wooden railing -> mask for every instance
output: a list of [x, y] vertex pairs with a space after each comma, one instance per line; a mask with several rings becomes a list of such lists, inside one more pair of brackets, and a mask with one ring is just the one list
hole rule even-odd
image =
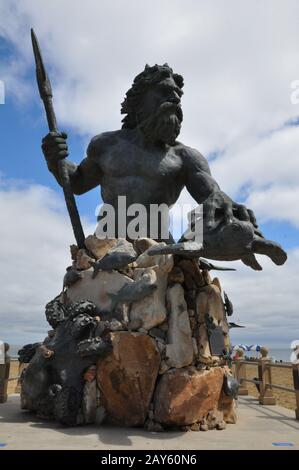
[[[13, 382], [16, 381], [16, 385], [14, 389], [13, 393], [20, 393], [20, 386], [19, 381], [21, 372], [24, 367], [18, 360], [14, 359], [10, 359], [4, 364], [0, 364], [0, 403], [6, 403], [9, 392], [9, 382]], [[11, 366], [14, 362], [18, 364], [18, 370], [16, 371], [18, 375], [12, 376], [10, 375], [11, 371]]]
[[[262, 359], [254, 361], [244, 360], [240, 359], [233, 362], [234, 366], [234, 374], [240, 385], [239, 390], [239, 395], [248, 395], [248, 390], [246, 387], [246, 382], [252, 383], [257, 386], [259, 393], [258, 400], [261, 405], [276, 405], [276, 399], [273, 393], [273, 389], [280, 390], [295, 394], [296, 405], [295, 414], [296, 419], [299, 420], [299, 364], [283, 363], [274, 363], [269, 360]], [[292, 370], [294, 388], [286, 387], [280, 384], [274, 384], [272, 380], [272, 368], [283, 368]], [[251, 379], [247, 378], [246, 366], [256, 366], [258, 370], [258, 379]]]

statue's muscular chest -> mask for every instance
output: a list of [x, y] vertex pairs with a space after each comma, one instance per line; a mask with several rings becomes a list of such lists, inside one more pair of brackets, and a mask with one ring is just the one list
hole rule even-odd
[[172, 147], [165, 149], [152, 149], [142, 148], [129, 142], [125, 143], [122, 141], [114, 145], [101, 154], [100, 165], [104, 175], [105, 179], [120, 179], [135, 178], [144, 182], [148, 180], [154, 185], [156, 181], [162, 183], [168, 181], [168, 182], [179, 179], [182, 174], [182, 160], [180, 156]]

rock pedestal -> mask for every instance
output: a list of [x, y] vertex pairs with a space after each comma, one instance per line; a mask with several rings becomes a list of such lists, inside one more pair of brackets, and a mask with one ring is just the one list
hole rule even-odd
[[174, 369], [165, 373], [161, 378], [156, 390], [154, 401], [155, 406], [154, 419], [161, 424], [171, 426], [171, 425], [180, 426], [191, 425], [197, 422], [201, 422], [207, 417], [208, 413], [217, 410], [222, 390], [224, 373], [222, 368], [216, 367], [206, 370], [197, 370], [193, 367], [188, 368]]
[[120, 426], [143, 426], [150, 431], [160, 431], [173, 427], [185, 430], [225, 429], [226, 423], [235, 423], [234, 399], [237, 388], [227, 364], [230, 350], [226, 309], [222, 299], [220, 281], [212, 278], [207, 270], [202, 269], [193, 244], [184, 243], [170, 248], [149, 239], [139, 239], [132, 244], [125, 240], [99, 240], [93, 235], [86, 239], [86, 250], [71, 246], [72, 264], [65, 273], [63, 292], [46, 305], [46, 318], [52, 328], [43, 342], [25, 347], [20, 353], [27, 365], [22, 376], [21, 398], [23, 408], [35, 411], [40, 417], [53, 418], [66, 425], [113, 423]]
[[99, 360], [97, 366], [97, 382], [100, 392], [100, 403], [105, 408], [107, 415], [107, 420], [115, 424], [129, 426], [142, 426], [145, 422], [148, 412], [150, 403], [154, 390], [159, 369], [160, 361], [160, 354], [155, 341], [147, 335], [141, 333], [117, 332], [111, 334], [111, 338], [113, 349], [105, 358]]

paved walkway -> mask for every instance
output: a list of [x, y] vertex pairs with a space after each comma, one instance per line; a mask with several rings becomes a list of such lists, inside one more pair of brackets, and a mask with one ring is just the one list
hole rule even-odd
[[[0, 449], [82, 449], [107, 450], [114, 449], [172, 450], [230, 449], [299, 449], [299, 421], [294, 420], [294, 412], [278, 406], [261, 406], [251, 397], [240, 397], [238, 407], [238, 423], [234, 425], [228, 425], [224, 431], [193, 432], [181, 433], [176, 432], [160, 433], [149, 433], [141, 429], [133, 428], [114, 428], [110, 426], [97, 427], [92, 425], [83, 427], [71, 428], [65, 428], [52, 422], [43, 422], [31, 413], [19, 410], [19, 395], [11, 395], [7, 404], [0, 404]], [[275, 442], [290, 443], [294, 446], [273, 446]]]

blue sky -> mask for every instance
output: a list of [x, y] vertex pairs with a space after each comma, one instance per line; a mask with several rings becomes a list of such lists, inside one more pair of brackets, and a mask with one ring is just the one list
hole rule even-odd
[[[186, 79], [183, 101], [184, 118], [181, 140], [202, 152], [210, 161], [212, 173], [224, 191], [234, 199], [254, 209], [265, 236], [282, 244], [291, 257], [283, 268], [278, 268], [262, 258], [263, 273], [256, 273], [236, 262], [239, 274], [220, 275], [223, 284], [236, 304], [236, 318], [248, 328], [232, 333], [235, 341], [255, 343], [258, 338], [267, 343], [286, 347], [299, 331], [297, 300], [297, 286], [299, 247], [299, 161], [298, 157], [299, 139], [298, 119], [299, 106], [290, 102], [291, 82], [299, 79], [299, 33], [296, 20], [299, 8], [295, 1], [249, 2], [245, 4], [230, 0], [225, 5], [217, 0], [210, 3], [188, 0], [183, 4], [177, 0], [154, 1], [150, 6], [144, 1], [130, 3], [86, 0], [73, 8], [70, 0], [44, 0], [42, 12], [35, 0], [7, 0], [0, 8], [0, 78], [5, 84], [5, 104], [0, 105], [1, 137], [0, 198], [3, 221], [1, 236], [3, 243], [1, 262], [6, 268], [0, 283], [11, 286], [3, 290], [3, 304], [0, 314], [7, 325], [5, 335], [10, 342], [28, 342], [42, 338], [47, 326], [43, 318], [43, 305], [58, 293], [64, 269], [69, 264], [68, 247], [72, 238], [60, 188], [47, 169], [40, 147], [42, 138], [47, 132], [46, 120], [36, 85], [34, 64], [30, 40], [30, 26], [34, 27], [39, 39], [54, 90], [54, 103], [60, 128], [67, 132], [71, 161], [78, 162], [83, 158], [89, 139], [97, 133], [118, 128], [120, 124], [120, 104], [135, 75], [147, 64], [167, 62]], [[87, 231], [93, 229], [95, 208], [100, 201], [100, 188], [96, 189], [76, 199]], [[180, 202], [191, 202], [185, 190], [180, 197]], [[58, 6], [62, 20], [56, 19]], [[24, 299], [27, 315], [24, 323]]]
[[[1, 158], [0, 174], [5, 178], [22, 180], [23, 184], [41, 184], [49, 187], [61, 194], [54, 177], [48, 171], [41, 149], [41, 140], [48, 132], [47, 124], [43, 106], [38, 93], [36, 82], [34, 60], [28, 69], [26, 79], [32, 88], [32, 93], [26, 103], [18, 101], [9, 92], [9, 83], [6, 88], [5, 105], [0, 106], [1, 136], [1, 151], [3, 158]], [[68, 141], [72, 161], [79, 162], [85, 155], [87, 135], [83, 136], [75, 130], [70, 130]], [[93, 221], [94, 210], [99, 201], [100, 190], [96, 189], [77, 199], [80, 212]], [[6, 63], [16, 55], [16, 48], [8, 41], [0, 37], [0, 55], [2, 63]]]

